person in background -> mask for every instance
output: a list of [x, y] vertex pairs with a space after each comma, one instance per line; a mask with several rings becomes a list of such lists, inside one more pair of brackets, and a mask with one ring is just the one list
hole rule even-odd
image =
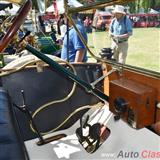
[[56, 30], [53, 25], [53, 23], [51, 23], [51, 33], [48, 34], [51, 36], [51, 37], [54, 43], [57, 43]]
[[113, 10], [114, 17], [111, 22], [110, 24], [109, 33], [112, 39], [112, 43], [111, 47], [113, 51], [114, 52], [113, 57], [116, 61], [120, 63], [125, 64], [128, 50], [128, 41], [129, 37], [132, 35], [132, 24], [129, 18], [126, 16], [125, 9], [123, 6], [119, 5], [116, 5], [114, 11]]
[[[76, 31], [70, 21], [69, 23], [69, 43], [67, 46], [67, 34], [65, 34], [62, 47], [61, 56], [62, 59], [67, 60], [67, 57], [69, 57], [69, 62], [86, 62], [87, 60], [87, 51], [85, 47], [79, 37]], [[85, 28], [81, 22], [78, 17], [78, 13], [74, 13], [76, 14], [72, 14], [72, 18], [75, 23], [77, 28], [87, 43], [87, 34]], [[67, 53], [67, 48], [69, 45], [69, 53]], [[64, 17], [65, 19], [65, 24], [68, 18]], [[69, 54], [68, 56], [66, 55]]]
[[61, 22], [60, 30], [61, 36], [60, 36], [62, 40], [63, 40], [67, 30], [67, 25], [65, 23], [64, 19], [62, 19]]
[[84, 25], [86, 29], [87, 34], [88, 33], [91, 33], [91, 27], [92, 21], [87, 15], [84, 21]]
[[41, 33], [41, 30], [44, 34], [45, 32], [45, 25], [41, 15], [39, 15], [38, 18], [38, 26]]
[[65, 34], [67, 30], [67, 25], [65, 23], [64, 16], [65, 15], [61, 14], [59, 19], [57, 23], [58, 33], [60, 36], [62, 41], [64, 38]]
[[24, 35], [24, 31], [22, 27], [21, 26], [18, 32], [18, 38], [21, 39]]

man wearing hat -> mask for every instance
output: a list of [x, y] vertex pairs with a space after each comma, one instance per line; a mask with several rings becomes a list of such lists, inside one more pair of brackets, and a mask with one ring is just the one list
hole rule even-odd
[[132, 24], [129, 18], [126, 16], [125, 9], [124, 7], [120, 5], [116, 5], [114, 10], [113, 11], [114, 17], [111, 22], [109, 32], [112, 39], [112, 44], [111, 48], [112, 48], [114, 53], [113, 56], [116, 61], [120, 63], [124, 64], [126, 60], [128, 48], [128, 40], [129, 38], [132, 34]]

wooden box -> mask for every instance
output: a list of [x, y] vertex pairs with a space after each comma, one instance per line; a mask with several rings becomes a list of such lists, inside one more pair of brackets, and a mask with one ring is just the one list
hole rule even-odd
[[130, 80], [124, 78], [116, 80], [110, 81], [110, 85], [109, 102], [110, 111], [117, 115], [134, 128], [138, 129], [153, 124], [155, 119], [155, 110], [156, 96], [155, 89], [146, 85]]

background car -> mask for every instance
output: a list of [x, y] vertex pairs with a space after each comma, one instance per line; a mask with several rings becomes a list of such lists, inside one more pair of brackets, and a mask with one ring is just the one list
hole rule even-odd
[[112, 18], [112, 14], [107, 12], [99, 12], [97, 16], [97, 19], [96, 28], [104, 31], [104, 30], [108, 29], [110, 23]]

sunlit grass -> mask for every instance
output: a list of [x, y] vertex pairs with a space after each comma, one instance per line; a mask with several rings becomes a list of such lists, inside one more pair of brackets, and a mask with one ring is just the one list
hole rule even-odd
[[[126, 63], [131, 65], [140, 67], [156, 71], [160, 72], [160, 29], [158, 28], [138, 28], [133, 30], [133, 35], [129, 40], [129, 49]], [[88, 34], [88, 40], [89, 38], [88, 44], [91, 50], [97, 55], [99, 54], [100, 50], [101, 49], [105, 47], [110, 47], [111, 42], [108, 35], [108, 32], [93, 32], [92, 34]], [[89, 54], [89, 61], [94, 61]]]

